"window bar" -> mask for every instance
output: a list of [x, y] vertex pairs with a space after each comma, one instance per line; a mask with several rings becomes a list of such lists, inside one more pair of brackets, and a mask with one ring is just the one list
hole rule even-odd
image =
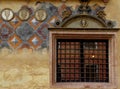
[[90, 51], [90, 46], [89, 42], [86, 42], [88, 47], [87, 49], [88, 51], [88, 63], [87, 64], [89, 68], [89, 70], [87, 69], [88, 70], [87, 73], [87, 80], [89, 83], [90, 79], [91, 73], [88, 72], [92, 72], [90, 70], [90, 66], [89, 66], [91, 59], [90, 60], [90, 55], [91, 49]]
[[[75, 62], [70, 62], [70, 63], [73, 63], [71, 64], [70, 68], [74, 65], [74, 72], [72, 72], [70, 71], [70, 73], [73, 73], [73, 74], [70, 74], [70, 76], [73, 76], [74, 75], [74, 80], [73, 80], [73, 78], [71, 78], [71, 81], [74, 81], [75, 82]], [[71, 58], [71, 61], [74, 59], [71, 55], [75, 55], [73, 54], [74, 47], [72, 48], [71, 45], [73, 45], [72, 42], [75, 43], [75, 42], [72, 41], [70, 42], [70, 58]], [[74, 45], [75, 46], [75, 45]]]
[[67, 55], [66, 51], [67, 47], [66, 46], [67, 40], [65, 40], [65, 51], [64, 49], [65, 53], [64, 56], [65, 60], [64, 58], [65, 61], [65, 65], [64, 63], [65, 67], [65, 75], [64, 73], [65, 78], [65, 82], [68, 82], [66, 81], [67, 79], [66, 74], [67, 76], [66, 71], [66, 53]]
[[[62, 57], [58, 58], [58, 55], [60, 56], [62, 56], [58, 54], [59, 49], [60, 49], [60, 51], [62, 50], [59, 48], [59, 44], [60, 46], [58, 39], [57, 42], [57, 69], [56, 67], [57, 74], [56, 72], [57, 76], [57, 78], [56, 78], [58, 83], [59, 82], [61, 81], [61, 68], [60, 63], [62, 62], [58, 63], [59, 59], [61, 62], [61, 58]], [[60, 52], [60, 53], [61, 53], [61, 52]]]
[[[81, 82], [82, 81], [81, 78], [82, 78], [81, 75], [81, 69], [82, 69], [80, 65], [81, 61], [81, 55], [80, 57], [81, 52], [79, 51], [78, 53], [78, 50], [81, 50], [80, 46], [81, 48], [81, 44], [78, 40], [75, 47], [75, 49], [76, 49], [78, 54], [75, 56], [77, 56], [77, 60], [79, 64], [79, 70], [78, 68], [79, 72], [77, 75], [78, 76], [77, 81]], [[78, 55], [79, 53], [79, 57]], [[78, 49], [78, 47], [79, 47], [79, 48]], [[76, 52], [75, 51], [75, 53], [76, 53]]]
[[70, 76], [71, 76], [70, 72], [71, 74], [71, 42], [69, 40], [69, 52], [68, 53], [70, 57], [69, 58], [68, 64], [69, 64], [69, 80], [71, 83], [72, 78]]
[[[59, 53], [60, 56], [60, 60], [59, 58], [60, 61], [60, 65], [59, 63], [60, 66], [59, 66], [61, 71], [61, 61], [62, 60], [61, 53], [61, 41], [59, 41], [59, 46], [58, 46], [60, 50], [60, 55]], [[61, 76], [61, 74], [62, 72], [60, 71], [60, 82], [62, 77]]]
[[82, 79], [80, 80], [84, 82], [85, 81], [84, 76], [84, 62], [83, 58], [84, 60], [83, 56], [84, 58], [83, 53], [83, 42], [81, 40], [81, 46], [80, 44], [81, 48], [80, 52], [81, 60], [81, 77]]
[[[76, 41], [73, 43], [74, 45], [73, 49], [74, 48], [73, 50], [76, 50]], [[75, 68], [75, 62], [76, 64], [75, 60], [75, 57], [76, 51], [74, 51], [74, 66]], [[74, 82], [75, 80], [76, 82], [75, 70], [74, 68]], [[73, 59], [72, 58], [72, 60], [73, 60]]]
[[99, 78], [99, 65], [97, 63], [96, 68], [96, 78], [95, 82], [98, 82]]
[[[102, 58], [101, 61], [102, 63], [100, 63], [101, 67], [102, 67], [101, 72], [100, 82], [104, 82], [104, 77], [103, 79], [104, 76], [103, 71], [104, 65], [102, 64], [103, 62], [104, 58], [103, 60], [104, 54], [102, 54]], [[103, 53], [103, 43], [101, 43], [101, 49]]]
[[[80, 80], [82, 83], [82, 79], [81, 70], [82, 69], [81, 64], [82, 57], [81, 56], [81, 51], [79, 51], [79, 64], [80, 62], [79, 67], [80, 67], [79, 72]], [[79, 45], [79, 50], [81, 50], [82, 43], [80, 41], [78, 45]]]
[[[98, 59], [99, 58], [102, 56], [98, 55], [97, 55], [97, 60], [98, 68], [97, 78], [97, 82], [100, 82], [100, 77], [101, 73], [100, 75], [101, 71], [99, 70], [101, 70], [101, 66], [99, 62], [101, 61], [99, 60]], [[98, 44], [98, 48], [97, 50], [100, 54], [101, 49], [100, 51], [100, 42]]]
[[[91, 65], [92, 67], [91, 62], [91, 52], [89, 55], [89, 66], [88, 64], [89, 69], [90, 69], [88, 74], [89, 74], [88, 78], [89, 76], [88, 81], [89, 83], [91, 80]], [[88, 43], [88, 48], [90, 53], [92, 49], [91, 45], [92, 46], [93, 45], [89, 43], [92, 43], [90, 42], [86, 42]]]
[[96, 42], [94, 42], [95, 44], [95, 49], [93, 49], [92, 58], [94, 67], [93, 65], [93, 72], [94, 70], [93, 77], [93, 82], [95, 82], [96, 74], [96, 70], [95, 59], [96, 53], [95, 55], [96, 46]]
[[109, 49], [108, 40], [106, 43], [106, 61], [107, 63], [106, 68], [106, 73], [107, 71], [106, 76], [106, 82], [109, 82], [109, 65], [108, 54], [109, 50], [107, 49]]

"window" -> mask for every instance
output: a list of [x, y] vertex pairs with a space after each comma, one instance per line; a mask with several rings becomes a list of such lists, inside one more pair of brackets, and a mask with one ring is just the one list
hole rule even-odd
[[57, 82], [109, 82], [109, 72], [108, 53], [108, 40], [91, 40], [73, 39], [57, 39], [57, 60], [56, 67], [57, 69], [56, 76], [57, 74], [56, 78]]
[[117, 60], [116, 55], [116, 33], [117, 29], [97, 29], [87, 29], [89, 28], [82, 30], [84, 29], [60, 28], [51, 28], [49, 33], [50, 43], [49, 49], [50, 51], [50, 83], [51, 87], [66, 88], [80, 88], [78, 89], [89, 88], [91, 89], [96, 88], [101, 89], [112, 88], [110, 89], [116, 88], [117, 84], [116, 79], [116, 64]]
[[84, 42], [83, 45], [85, 49], [97, 49], [97, 42]]

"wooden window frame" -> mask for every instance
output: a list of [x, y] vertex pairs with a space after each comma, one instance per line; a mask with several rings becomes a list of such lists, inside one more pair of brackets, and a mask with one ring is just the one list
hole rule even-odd
[[[117, 77], [116, 73], [117, 61], [117, 57], [116, 44], [117, 44], [116, 40], [117, 32], [119, 29], [115, 28], [117, 29], [100, 28], [88, 28], [84, 29], [80, 28], [76, 29], [78, 28], [49, 28], [49, 44], [50, 60], [50, 86], [54, 88], [56, 87], [57, 88], [99, 88], [97, 89], [101, 88], [103, 89], [108, 88], [113, 89], [117, 88], [117, 83], [116, 79]], [[59, 39], [106, 39], [108, 40], [109, 48], [108, 47], [109, 53], [109, 82], [107, 83], [97, 82], [99, 83], [95, 82], [74, 82], [62, 83], [56, 82], [56, 40]]]

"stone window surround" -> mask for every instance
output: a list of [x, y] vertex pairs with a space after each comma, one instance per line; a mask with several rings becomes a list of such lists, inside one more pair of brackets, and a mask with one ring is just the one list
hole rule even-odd
[[[78, 28], [49, 28], [50, 32], [49, 33], [49, 43], [50, 59], [50, 85], [51, 87], [66, 88], [93, 88], [91, 89], [95, 88], [106, 89], [106, 88], [115, 89], [117, 88], [117, 79], [116, 81], [117, 77], [116, 73], [117, 63], [117, 58], [116, 54], [117, 56], [116, 44], [117, 44], [116, 40], [117, 32], [119, 29], [115, 28], [114, 29], [102, 28], [85, 28], [87, 29], [83, 28], [84, 29], [80, 28], [76, 29]], [[55, 51], [56, 47], [56, 39], [57, 39], [59, 38], [78, 39], [107, 39], [109, 42], [109, 60], [110, 58], [109, 63], [109, 83], [96, 83], [90, 82], [88, 83], [89, 82], [83, 83], [81, 82], [77, 83], [73, 82], [69, 83], [57, 83], [56, 80], [56, 49]]]

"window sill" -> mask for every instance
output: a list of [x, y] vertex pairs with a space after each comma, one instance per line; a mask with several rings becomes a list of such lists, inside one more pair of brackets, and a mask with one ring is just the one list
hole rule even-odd
[[97, 89], [108, 89], [106, 88], [111, 89], [117, 89], [116, 85], [115, 84], [107, 83], [98, 83], [88, 82], [90, 83], [86, 82], [82, 83], [83, 82], [79, 83], [56, 83], [52, 84], [52, 86], [50, 87], [55, 88], [73, 88], [71, 89], [75, 88], [79, 88], [83, 89], [84, 88]]

